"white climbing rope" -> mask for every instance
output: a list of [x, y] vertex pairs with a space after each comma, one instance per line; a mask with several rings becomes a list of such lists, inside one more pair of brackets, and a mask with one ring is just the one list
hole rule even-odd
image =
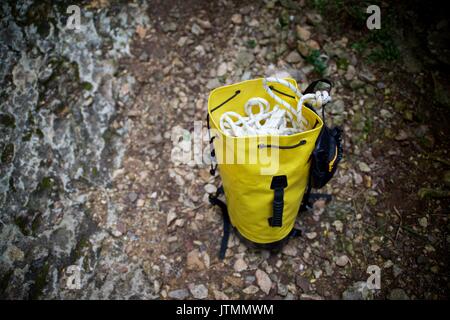
[[[308, 121], [302, 115], [303, 104], [307, 102], [318, 109], [331, 101], [331, 97], [327, 91], [318, 91], [314, 94], [309, 94], [303, 95], [296, 87], [286, 80], [272, 77], [263, 79], [263, 86], [265, 90], [276, 103], [271, 110], [268, 100], [258, 97], [251, 98], [245, 103], [244, 110], [247, 116], [243, 116], [236, 112], [231, 111], [223, 113], [220, 119], [220, 127], [223, 132], [229, 136], [270, 135], [289, 135], [304, 131], [308, 126]], [[299, 99], [295, 109], [288, 103], [275, 94], [268, 83], [277, 83], [291, 90]], [[258, 113], [253, 113], [255, 105], [260, 108]]]

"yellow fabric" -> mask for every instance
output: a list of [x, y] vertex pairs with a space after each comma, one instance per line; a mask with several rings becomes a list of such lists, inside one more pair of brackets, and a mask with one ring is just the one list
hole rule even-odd
[[[260, 97], [266, 99], [272, 107], [276, 102], [263, 90], [262, 78], [259, 78], [217, 88], [210, 93], [208, 104], [208, 109], [211, 129], [217, 133], [214, 144], [220, 175], [222, 179], [229, 215], [232, 223], [245, 238], [257, 243], [271, 243], [282, 239], [287, 236], [294, 226], [296, 218], [303, 195], [306, 189], [310, 165], [309, 159], [323, 124], [321, 118], [307, 108], [303, 107], [303, 115], [309, 122], [308, 130], [303, 132], [288, 136], [279, 136], [276, 145], [282, 146], [296, 146], [302, 139], [307, 142], [294, 148], [287, 149], [270, 147], [266, 149], [268, 157], [278, 152], [279, 158], [278, 169], [269, 175], [262, 174], [261, 169], [268, 167], [264, 161], [264, 157], [258, 157], [255, 163], [236, 163], [237, 158], [242, 156], [249, 160], [250, 154], [260, 141], [258, 137], [230, 137], [221, 132], [219, 124], [221, 115], [227, 111], [233, 111], [244, 115], [244, 106], [248, 99], [255, 97]], [[270, 189], [273, 176], [287, 175], [288, 185], [284, 190], [284, 199], [283, 222], [282, 227], [271, 227], [268, 222], [268, 218], [272, 216], [272, 204], [274, 196], [274, 190]], [[288, 89], [278, 84], [273, 84], [273, 88], [290, 95], [295, 95]], [[274, 92], [295, 108], [297, 100]], [[232, 154], [234, 148], [234, 163], [220, 163], [220, 159], [224, 159]], [[216, 110], [212, 110], [235, 94], [237, 90], [241, 92]], [[296, 86], [298, 84], [292, 79], [286, 79]], [[271, 142], [271, 137], [261, 137], [268, 139], [267, 145]]]

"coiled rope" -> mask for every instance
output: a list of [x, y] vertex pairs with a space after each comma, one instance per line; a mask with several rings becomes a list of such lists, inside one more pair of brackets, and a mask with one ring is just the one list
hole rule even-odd
[[[243, 116], [236, 112], [231, 111], [223, 113], [220, 119], [220, 128], [226, 135], [238, 137], [242, 136], [265, 135], [289, 135], [304, 131], [308, 128], [308, 121], [302, 115], [302, 110], [304, 103], [308, 102], [314, 107], [318, 109], [331, 101], [331, 97], [327, 91], [318, 91], [314, 94], [307, 94], [303, 95], [296, 87], [286, 80], [272, 77], [262, 79], [264, 89], [268, 94], [276, 103], [271, 110], [268, 100], [258, 97], [251, 98], [245, 103], [244, 110], [247, 116]], [[288, 103], [275, 94], [269, 86], [269, 83], [277, 83], [291, 90], [299, 99], [295, 109]], [[258, 113], [253, 113], [255, 105], [260, 108]]]

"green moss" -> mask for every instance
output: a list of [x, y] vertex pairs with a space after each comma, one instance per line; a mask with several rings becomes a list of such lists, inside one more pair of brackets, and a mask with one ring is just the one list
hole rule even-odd
[[41, 215], [41, 213], [38, 213], [32, 222], [31, 226], [31, 230], [34, 237], [35, 235], [36, 237], [38, 229], [41, 224], [42, 220]]
[[10, 143], [6, 145], [2, 153], [1, 158], [1, 162], [5, 164], [7, 164], [11, 163], [14, 157], [14, 148], [15, 150], [14, 144]]
[[15, 120], [14, 116], [7, 114], [3, 113], [1, 114], [0, 115], [0, 124], [5, 127], [11, 128], [15, 128], [16, 126], [15, 124]]
[[22, 137], [22, 141], [26, 142], [31, 140], [32, 135], [32, 131], [27, 130], [29, 131], [25, 132], [23, 136]]
[[42, 296], [43, 290], [48, 281], [48, 276], [50, 267], [48, 262], [46, 262], [44, 266], [38, 272], [35, 278], [34, 284], [32, 286], [30, 290], [30, 294], [29, 297], [31, 300], [35, 300], [40, 298]]
[[337, 68], [343, 70], [347, 70], [349, 63], [349, 61], [345, 58], [338, 58], [336, 62], [336, 64]]
[[13, 270], [8, 270], [0, 279], [0, 298], [6, 298], [5, 293], [6, 290], [13, 274]]
[[91, 91], [93, 89], [93, 85], [89, 82], [83, 82], [82, 85], [83, 89], [89, 91]]
[[19, 228], [23, 235], [28, 236], [30, 235], [30, 233], [28, 229], [28, 220], [23, 216], [19, 216], [14, 219], [14, 224]]
[[35, 131], [35, 133], [41, 140], [44, 136], [44, 135], [41, 129], [37, 128]]
[[14, 178], [12, 177], [10, 177], [9, 182], [9, 186], [11, 191], [15, 192], [17, 191], [15, 187]]
[[44, 177], [38, 185], [36, 189], [37, 192], [44, 192], [49, 191], [53, 188], [54, 184], [54, 180], [50, 177]]
[[319, 50], [313, 50], [310, 55], [306, 58], [306, 61], [312, 65], [313, 65], [314, 69], [318, 74], [322, 76], [327, 66], [325, 62], [322, 58]]
[[78, 242], [73, 252], [74, 261], [78, 260], [82, 255], [85, 247], [86, 248], [89, 247], [89, 242], [88, 238], [84, 237], [82, 237]]
[[255, 48], [257, 44], [256, 40], [252, 39], [248, 40], [246, 43], [247, 47], [252, 48], [250, 49], [254, 49]]

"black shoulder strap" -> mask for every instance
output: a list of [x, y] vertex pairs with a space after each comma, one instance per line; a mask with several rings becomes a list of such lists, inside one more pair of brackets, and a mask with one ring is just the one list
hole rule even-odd
[[328, 79], [319, 79], [314, 81], [304, 90], [303, 94], [305, 94], [314, 93], [315, 89], [318, 84], [322, 82], [328, 84], [330, 88], [329, 91], [333, 87], [333, 83]]
[[212, 194], [209, 195], [209, 200], [212, 205], [218, 205], [222, 212], [223, 222], [223, 235], [220, 248], [219, 255], [219, 259], [224, 260], [225, 256], [231, 229], [231, 224], [226, 204], [217, 197], [224, 193], [223, 186], [219, 187], [214, 195]]

